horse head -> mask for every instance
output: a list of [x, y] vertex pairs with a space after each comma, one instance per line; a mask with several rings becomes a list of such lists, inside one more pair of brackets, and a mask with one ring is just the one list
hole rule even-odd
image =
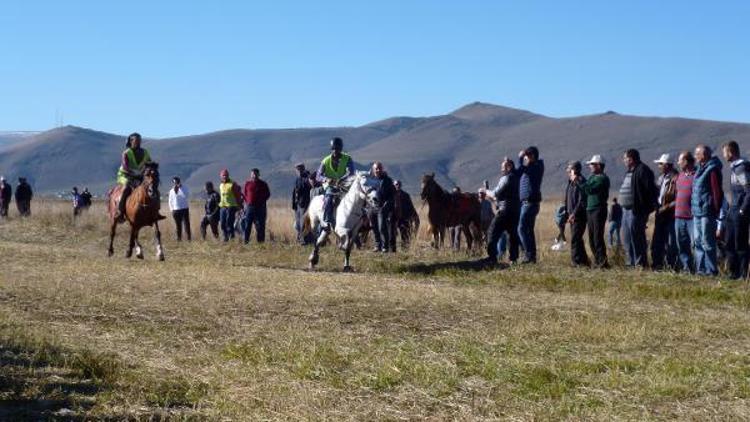
[[144, 183], [146, 187], [147, 192], [150, 199], [159, 199], [159, 192], [158, 190], [160, 182], [159, 169], [159, 164], [155, 162], [150, 162], [145, 165], [144, 176]]
[[373, 206], [376, 205], [378, 197], [377, 192], [377, 188], [378, 184], [376, 179], [369, 174], [369, 172], [363, 171], [358, 171], [354, 178], [353, 185], [356, 189], [359, 196], [366, 201], [369, 206]]
[[432, 197], [434, 197], [437, 190], [441, 189], [435, 180], [435, 176], [434, 172], [429, 174], [424, 174], [422, 178], [421, 188], [421, 194], [420, 196], [423, 201], [425, 201]]

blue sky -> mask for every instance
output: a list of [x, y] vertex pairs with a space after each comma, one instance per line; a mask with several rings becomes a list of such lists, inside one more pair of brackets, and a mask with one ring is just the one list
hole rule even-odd
[[476, 100], [527, 109], [552, 116], [570, 116], [614, 110], [628, 114], [690, 117], [750, 122], [750, 1], [633, 1], [623, 2], [581, 1], [377, 1], [221, 2], [157, 1], [8, 1], [0, 5], [0, 130], [38, 130], [53, 127], [58, 109], [67, 123], [121, 134], [137, 130], [145, 135], [161, 137], [240, 127], [255, 128], [356, 125], [396, 115], [439, 115]]

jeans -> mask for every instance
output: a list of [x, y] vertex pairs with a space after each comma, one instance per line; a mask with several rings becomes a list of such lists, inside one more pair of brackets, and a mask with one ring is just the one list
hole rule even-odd
[[504, 231], [497, 242], [497, 257], [502, 258], [508, 249], [509, 238], [509, 233], [515, 232], [517, 236], [517, 230]]
[[618, 247], [622, 245], [621, 237], [620, 232], [621, 227], [621, 223], [615, 221], [611, 221], [609, 228], [609, 243], [610, 247], [618, 246]]
[[302, 244], [305, 245], [313, 243], [313, 233], [309, 233], [305, 236], [302, 236], [304, 216], [307, 212], [307, 208], [303, 208], [298, 205], [294, 211], [295, 217], [295, 230], [297, 234], [297, 241]]
[[185, 231], [188, 242], [191, 240], [191, 232], [190, 223], [189, 208], [184, 208], [186, 209], [181, 209], [172, 211], [172, 213], [176, 228], [176, 235], [177, 241], [182, 241], [183, 226]]
[[265, 229], [267, 213], [266, 204], [258, 206], [250, 205], [246, 205], [244, 209], [243, 224], [243, 233], [244, 237], [243, 239], [245, 244], [249, 243], [252, 227], [254, 224], [256, 229], [256, 241], [262, 244], [265, 240]]
[[392, 208], [386, 207], [387, 208], [375, 209], [370, 215], [370, 219], [374, 235], [376, 247], [383, 252], [387, 251], [396, 252], [396, 237], [395, 216]]
[[750, 248], [748, 242], [748, 232], [750, 224], [750, 217], [740, 215], [739, 210], [731, 208], [726, 218], [726, 231], [725, 235], [726, 241], [725, 253], [730, 277], [734, 279], [738, 279], [747, 277], [748, 271], [748, 249]]
[[518, 245], [519, 241], [516, 227], [518, 223], [518, 212], [499, 211], [494, 217], [488, 229], [487, 253], [489, 258], [496, 260], [498, 256], [504, 253], [506, 234], [507, 234], [509, 246], [509, 260], [514, 263], [518, 258]]
[[529, 262], [536, 262], [537, 260], [536, 240], [534, 231], [536, 218], [539, 212], [540, 207], [539, 203], [524, 202], [521, 207], [518, 228], [518, 234], [521, 244], [524, 249], [525, 255], [524, 261]]
[[592, 210], [587, 211], [587, 227], [589, 235], [589, 245], [594, 257], [594, 263], [597, 268], [607, 268], [608, 266], [607, 253], [604, 235], [608, 211], [606, 205]]
[[691, 219], [675, 218], [675, 233], [677, 241], [679, 263], [680, 265], [680, 270], [692, 273], [695, 271], [693, 259], [693, 240], [694, 236], [693, 229], [693, 220]]
[[632, 209], [623, 209], [623, 234], [624, 246], [628, 257], [627, 265], [632, 266], [639, 266], [643, 268], [648, 267], [646, 228], [646, 224], [648, 219], [648, 215], [638, 214], [634, 213]]
[[694, 231], [695, 253], [695, 259], [696, 273], [699, 275], [718, 275], [717, 254], [717, 249], [715, 233], [717, 226], [716, 218], [709, 216], [704, 217], [693, 217]]
[[228, 242], [230, 239], [234, 239], [235, 233], [234, 226], [237, 207], [225, 207], [220, 209], [220, 224], [222, 229], [224, 242]]
[[666, 263], [667, 268], [673, 269], [677, 269], [677, 243], [674, 219], [673, 215], [656, 215], [651, 246], [652, 265], [655, 270], [663, 269]]
[[590, 266], [590, 261], [585, 248], [584, 235], [587, 224], [587, 217], [585, 213], [580, 213], [575, 216], [574, 221], [571, 225], [571, 237], [570, 241], [571, 263], [574, 266]]

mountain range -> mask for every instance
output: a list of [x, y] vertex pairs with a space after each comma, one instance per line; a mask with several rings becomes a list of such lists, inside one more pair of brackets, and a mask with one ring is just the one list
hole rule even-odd
[[[650, 163], [663, 153], [676, 153], [702, 143], [716, 147], [728, 139], [734, 139], [744, 148], [750, 143], [750, 124], [678, 118], [638, 117], [611, 112], [570, 118], [554, 118], [527, 111], [479, 102], [474, 102], [445, 115], [426, 117], [394, 117], [357, 127], [279, 129], [235, 129], [198, 135], [161, 139], [144, 138], [144, 143], [160, 166], [164, 181], [178, 174], [195, 193], [201, 190], [206, 180], [218, 181], [218, 172], [225, 167], [236, 180], [243, 181], [252, 167], [258, 167], [276, 198], [289, 196], [295, 175], [294, 163], [301, 162], [314, 169], [328, 150], [330, 137], [338, 136], [344, 138], [345, 150], [352, 155], [358, 168], [365, 169], [374, 160], [382, 161], [391, 176], [402, 180], [406, 191], [418, 195], [421, 175], [431, 171], [446, 188], [458, 186], [465, 190], [477, 190], [485, 179], [494, 184], [498, 178], [499, 161], [505, 156], [517, 157], [519, 150], [530, 145], [538, 146], [546, 165], [544, 192], [558, 196], [565, 184], [564, 165], [571, 160], [585, 160], [595, 153], [603, 155], [615, 190], [625, 172], [620, 159], [626, 148], [638, 148], [644, 160]], [[125, 141], [125, 134], [114, 134], [73, 126], [67, 126], [29, 135], [0, 137], [0, 172], [12, 180], [19, 176], [26, 176], [38, 193], [49, 193], [69, 190], [73, 186], [88, 186], [94, 193], [103, 194], [113, 182]]]

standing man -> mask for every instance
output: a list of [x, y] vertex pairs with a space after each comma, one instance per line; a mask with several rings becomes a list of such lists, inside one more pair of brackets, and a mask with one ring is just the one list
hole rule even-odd
[[402, 185], [400, 180], [394, 180], [395, 195], [394, 200], [394, 211], [396, 224], [396, 228], [400, 233], [403, 248], [409, 247], [412, 233], [412, 227], [415, 227], [415, 234], [419, 226], [419, 217], [409, 194], [402, 189]]
[[623, 161], [627, 171], [619, 192], [620, 203], [624, 210], [623, 215], [623, 233], [625, 248], [627, 252], [628, 260], [627, 264], [632, 267], [638, 266], [642, 268], [648, 268], [646, 226], [649, 215], [656, 208], [657, 195], [653, 171], [641, 161], [639, 151], [630, 148], [623, 154]]
[[322, 160], [317, 172], [317, 181], [323, 185], [325, 189], [324, 206], [324, 212], [322, 229], [328, 231], [332, 230], [335, 225], [335, 210], [337, 203], [339, 190], [338, 185], [339, 181], [355, 174], [354, 173], [353, 159], [347, 154], [343, 153], [343, 139], [336, 137], [330, 141], [331, 149], [331, 153]]
[[594, 261], [595, 267], [603, 269], [609, 268], [604, 234], [607, 220], [607, 203], [609, 195], [610, 183], [608, 176], [604, 173], [605, 163], [600, 155], [594, 155], [591, 160], [587, 162], [590, 168], [592, 174], [587, 181], [583, 183], [582, 189], [587, 199], [587, 204], [586, 208], [587, 216], [587, 227], [589, 235], [589, 246], [594, 256]]
[[696, 274], [701, 275], [718, 275], [716, 234], [717, 230], [717, 219], [720, 213], [723, 199], [722, 180], [722, 165], [720, 160], [712, 155], [712, 151], [710, 147], [701, 144], [695, 148], [695, 157], [698, 165], [695, 173], [691, 198], [691, 208], [693, 217], [694, 231]]
[[7, 218], [9, 206], [11, 202], [12, 198], [12, 188], [10, 184], [6, 180], [3, 175], [0, 179], [0, 217]]
[[519, 153], [519, 167], [517, 171], [520, 177], [519, 184], [519, 191], [521, 206], [518, 228], [518, 232], [521, 244], [524, 247], [525, 257], [522, 263], [536, 263], [537, 259], [537, 252], [535, 234], [535, 222], [540, 208], [540, 204], [542, 200], [541, 188], [544, 172], [544, 164], [543, 160], [539, 159], [539, 152], [538, 148], [534, 146], [530, 146]]
[[681, 270], [692, 274], [695, 271], [693, 259], [693, 240], [694, 236], [693, 219], [691, 208], [691, 203], [692, 189], [695, 172], [695, 159], [690, 151], [683, 151], [678, 158], [678, 164], [680, 168], [680, 172], [677, 177], [676, 186], [675, 211], [675, 230], [677, 241], [679, 263]]
[[92, 196], [87, 187], [86, 186], [81, 194], [82, 207], [85, 209], [91, 208], [90, 207], [92, 203]]
[[623, 214], [621, 205], [618, 202], [617, 197], [614, 197], [610, 208], [609, 217], [610, 226], [609, 227], [609, 247], [615, 247], [620, 248], [622, 245], [620, 232]]
[[675, 227], [675, 205], [677, 172], [674, 168], [673, 160], [669, 154], [662, 154], [660, 158], [654, 161], [658, 166], [661, 173], [657, 181], [659, 192], [657, 202], [658, 206], [655, 212], [654, 228], [651, 246], [652, 268], [657, 271], [663, 269], [665, 265], [665, 257], [667, 269], [677, 269], [677, 243]]
[[571, 262], [574, 267], [583, 266], [590, 267], [590, 261], [586, 251], [583, 238], [587, 223], [586, 204], [586, 196], [582, 188], [587, 180], [581, 175], [582, 167], [580, 161], [573, 161], [568, 164], [566, 169], [568, 174], [568, 182], [565, 193], [566, 214], [569, 216], [567, 221], [571, 227]]
[[20, 215], [23, 217], [27, 217], [31, 216], [31, 208], [30, 204], [33, 197], [33, 192], [31, 187], [27, 182], [26, 178], [20, 177], [18, 178], [19, 183], [16, 189], [15, 194], [16, 205]]
[[395, 189], [393, 181], [385, 171], [382, 163], [378, 161], [373, 163], [371, 173], [379, 182], [377, 193], [378, 202], [376, 212], [376, 219], [377, 225], [372, 228], [379, 232], [379, 240], [376, 236], [376, 241], [381, 252], [385, 253], [390, 252], [396, 253], [395, 224], [394, 204], [395, 196]]
[[256, 239], [259, 244], [265, 242], [265, 230], [267, 214], [267, 201], [270, 197], [270, 190], [266, 182], [260, 179], [260, 174], [259, 169], [253, 168], [250, 172], [250, 176], [244, 186], [244, 199], [245, 203], [244, 212], [244, 219], [243, 223], [244, 227], [244, 244], [248, 244], [249, 242], [253, 224], [256, 230]]
[[83, 205], [82, 206], [82, 201], [80, 193], [78, 191], [77, 187], [73, 187], [71, 194], [72, 199], [73, 213], [74, 217], [78, 216], [79, 215]]
[[176, 229], [176, 237], [177, 241], [181, 241], [183, 228], [184, 227], [186, 235], [188, 241], [191, 241], [191, 234], [189, 210], [189, 191], [187, 187], [182, 185], [179, 177], [175, 176], [173, 179], [173, 186], [170, 190], [168, 204], [174, 220]]
[[207, 228], [210, 226], [212, 233], [217, 240], [219, 236], [218, 228], [220, 220], [220, 211], [219, 204], [221, 200], [220, 195], [215, 190], [212, 182], [208, 181], [205, 184], [206, 198], [204, 206], [205, 214], [201, 221], [200, 228], [200, 232], [203, 240], [206, 240]]
[[730, 188], [732, 195], [725, 226], [725, 236], [726, 242], [725, 251], [730, 277], [734, 279], [746, 278], [748, 274], [748, 250], [750, 246], [748, 242], [748, 232], [750, 228], [750, 162], [740, 157], [740, 148], [736, 141], [730, 141], [722, 145], [723, 156], [730, 166]]
[[496, 212], [487, 232], [488, 241], [486, 245], [489, 263], [496, 265], [499, 253], [498, 244], [504, 233], [509, 233], [509, 259], [511, 263], [516, 263], [519, 253], [518, 248], [519, 242], [517, 229], [521, 205], [519, 198], [519, 177], [515, 170], [513, 161], [505, 156], [500, 166], [501, 174], [497, 185], [494, 190], [486, 193], [488, 198], [496, 200]]
[[303, 228], [303, 220], [309, 206], [311, 198], [311, 185], [309, 181], [310, 176], [303, 163], [298, 163], [295, 167], [297, 172], [297, 176], [292, 194], [292, 208], [294, 212], [295, 220], [295, 229], [298, 243], [305, 245], [312, 243], [313, 240], [311, 232], [306, 236], [302, 236]]
[[242, 201], [242, 193], [239, 185], [230, 179], [228, 170], [225, 169], [220, 172], [220, 178], [221, 182], [219, 191], [220, 197], [219, 208], [220, 206], [220, 222], [223, 234], [223, 241], [227, 242], [235, 237], [235, 215]]

